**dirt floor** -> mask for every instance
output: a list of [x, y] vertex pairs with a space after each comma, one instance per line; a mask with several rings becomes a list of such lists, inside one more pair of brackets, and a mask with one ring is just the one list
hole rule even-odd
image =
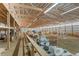
[[[3, 51], [2, 53], [0, 53], [0, 56], [23, 56], [23, 44], [22, 44], [22, 41], [19, 40], [15, 40], [15, 41], [11, 42], [11, 44], [10, 44], [10, 49], [9, 50], [6, 50], [6, 47], [7, 47], [7, 43], [0, 40], [0, 52], [1, 52], [1, 49]], [[35, 56], [39, 56], [39, 54], [38, 53], [35, 53]], [[5, 48], [5, 51], [4, 52], [2, 48]], [[19, 42], [20, 42], [20, 43]], [[19, 45], [18, 45], [19, 44]]]
[[[66, 49], [72, 53], [75, 54], [75, 53], [79, 53], [79, 38], [78, 37], [74, 37], [73, 35], [73, 37], [69, 36], [67, 36], [66, 35], [66, 39], [63, 39], [64, 38], [65, 38], [64, 36], [62, 39], [60, 39], [58, 39], [57, 44], [58, 47], [61, 47]], [[48, 38], [50, 42], [51, 44], [53, 40], [53, 37], [52, 36], [48, 36]]]
[[[75, 53], [79, 53], [79, 39], [73, 39], [73, 37], [71, 37], [70, 39], [60, 39], [60, 40], [58, 40], [58, 46], [66, 49], [72, 53], [75, 54]], [[71, 39], [72, 38], [72, 39]]]
[[3, 42], [3, 40], [0, 40], [0, 57], [5, 50], [6, 46], [6, 42]]
[[[72, 36], [74, 37], [71, 36], [66, 36], [66, 37], [66, 39], [62, 39], [64, 38], [65, 38], [65, 37], [61, 38], [61, 39], [58, 39], [57, 44], [58, 47], [64, 48], [68, 50], [70, 52], [74, 54], [77, 53], [79, 53], [79, 38], [77, 37]], [[11, 42], [11, 49], [9, 50], [7, 50], [1, 54], [4, 56], [11, 56], [14, 51], [14, 49], [17, 43], [17, 41], [13, 41], [15, 42]], [[0, 48], [6, 48], [6, 42], [0, 41]], [[49, 35], [49, 36], [47, 37], [52, 45], [53, 42], [53, 37]], [[22, 49], [21, 50], [22, 52]]]
[[0, 41], [0, 48], [5, 48], [5, 51], [0, 55], [3, 56], [12, 56], [12, 55], [14, 51], [15, 46], [17, 41], [15, 41], [11, 42], [10, 47], [10, 49], [8, 50], [6, 50], [7, 46], [7, 42]]

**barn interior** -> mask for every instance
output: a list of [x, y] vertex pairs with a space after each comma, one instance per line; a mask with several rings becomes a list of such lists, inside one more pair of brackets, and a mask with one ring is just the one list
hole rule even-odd
[[[79, 3], [0, 3], [0, 55], [3, 56], [68, 56], [79, 55], [79, 44], [78, 46], [79, 42]], [[45, 37], [46, 38], [42, 38], [42, 40], [44, 39], [48, 40], [45, 43], [47, 42], [47, 45], [44, 46], [40, 45], [40, 43], [43, 43], [41, 42], [40, 41], [38, 45], [38, 41], [37, 43], [36, 38], [33, 37], [34, 32], [36, 34], [41, 32]], [[50, 53], [49, 51], [50, 49]], [[64, 53], [65, 52], [67, 53]]]

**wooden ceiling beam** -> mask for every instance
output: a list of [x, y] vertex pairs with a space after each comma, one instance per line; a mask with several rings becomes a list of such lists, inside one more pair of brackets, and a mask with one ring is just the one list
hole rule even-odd
[[3, 20], [4, 18], [0, 16], [0, 20]]
[[49, 5], [49, 4], [45, 7], [44, 7], [43, 11], [39, 13], [31, 23], [26, 26], [29, 27], [34, 23], [38, 20], [36, 19], [39, 19], [44, 13], [44, 12]]
[[6, 23], [6, 19], [2, 17], [0, 17], [0, 22], [5, 23]]
[[0, 12], [5, 16], [7, 16], [7, 13], [6, 15], [5, 11], [3, 11], [0, 7]]
[[0, 11], [0, 13], [5, 17], [7, 17], [5, 13], [4, 14], [4, 10], [3, 12], [1, 8]]
[[0, 17], [5, 18], [7, 18], [2, 14], [0, 14]]
[[23, 9], [27, 8], [25, 9], [30, 9], [38, 11], [44, 11], [40, 8], [31, 6], [18, 4], [13, 4], [10, 6], [14, 5], [12, 6], [16, 6], [14, 7], [19, 9], [20, 8], [25, 8]]
[[40, 26], [48, 24], [53, 24], [61, 22], [62, 21], [58, 21], [55, 19], [51, 19], [39, 18], [41, 19], [35, 22], [37, 23], [32, 24], [31, 28], [32, 27], [36, 26], [34, 27], [39, 26]]

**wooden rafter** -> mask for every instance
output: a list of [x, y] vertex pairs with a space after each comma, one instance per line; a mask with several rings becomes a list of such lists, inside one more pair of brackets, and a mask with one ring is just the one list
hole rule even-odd
[[2, 14], [0, 14], [0, 17], [5, 18], [7, 18]]
[[40, 8], [31, 6], [18, 4], [13, 4], [15, 7], [19, 9], [20, 8], [25, 8], [23, 9], [27, 8], [25, 9], [30, 9], [38, 11], [44, 11]]
[[46, 9], [50, 4], [48, 4], [43, 10], [43, 11], [39, 13], [31, 23], [30, 22], [31, 25], [28, 24], [27, 27], [29, 27], [34, 23], [35, 23], [40, 16], [43, 15], [43, 14]]
[[0, 11], [2, 12], [5, 17], [7, 13], [5, 13], [5, 12], [0, 6]]

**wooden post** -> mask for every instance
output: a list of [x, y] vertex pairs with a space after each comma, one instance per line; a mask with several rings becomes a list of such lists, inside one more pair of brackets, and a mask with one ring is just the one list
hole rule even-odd
[[14, 39], [16, 39], [15, 34], [15, 19], [13, 24], [14, 28]]
[[16, 39], [18, 40], [20, 38], [19, 35], [19, 28], [17, 22], [16, 25]]
[[58, 32], [58, 26], [56, 29], [57, 35], [56, 33], [57, 37], [56, 42], [56, 46], [58, 46], [59, 35]]
[[60, 27], [58, 27], [58, 32], [60, 38]]
[[66, 24], [65, 26], [65, 35], [66, 33]]
[[71, 25], [72, 29], [71, 27], [72, 31], [72, 36], [73, 34], [73, 24]]
[[32, 54], [30, 55], [34, 56], [34, 52], [35, 54], [33, 44], [32, 46], [32, 53], [31, 51]]
[[7, 12], [7, 26], [9, 27], [7, 31], [7, 49], [11, 48], [10, 47], [10, 14], [11, 13]]

